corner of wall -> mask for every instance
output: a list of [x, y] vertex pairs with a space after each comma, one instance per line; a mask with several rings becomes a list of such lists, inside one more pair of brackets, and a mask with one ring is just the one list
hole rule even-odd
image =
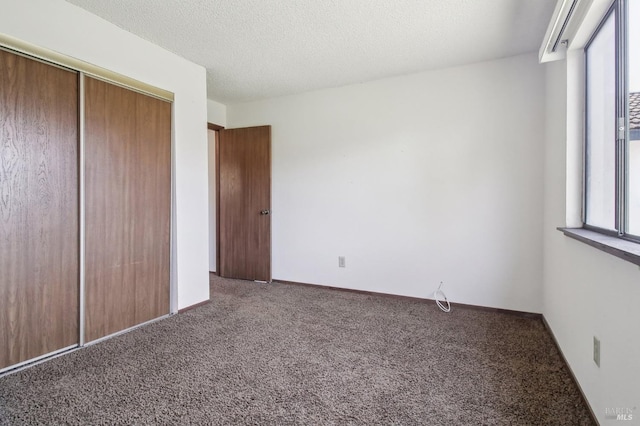
[[[582, 50], [568, 52], [567, 60], [546, 65], [545, 164], [543, 279], [543, 314], [567, 362], [598, 421], [604, 423], [613, 409], [634, 410], [640, 400], [639, 387], [640, 371], [637, 367], [637, 360], [640, 355], [640, 340], [628, 337], [637, 334], [637, 325], [640, 320], [640, 312], [637, 308], [640, 299], [639, 272], [635, 265], [568, 238], [555, 229], [559, 226], [581, 226], [583, 115], [584, 83], [584, 64]], [[593, 337], [600, 339], [600, 367], [593, 362]]]
[[227, 127], [227, 109], [226, 105], [211, 99], [207, 99], [207, 119], [209, 123], [216, 124], [220, 126]]

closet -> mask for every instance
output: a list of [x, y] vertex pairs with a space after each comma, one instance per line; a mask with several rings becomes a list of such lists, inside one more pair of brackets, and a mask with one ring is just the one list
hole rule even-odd
[[168, 314], [170, 307], [171, 139], [171, 103], [77, 71], [0, 49], [0, 372], [113, 334]]

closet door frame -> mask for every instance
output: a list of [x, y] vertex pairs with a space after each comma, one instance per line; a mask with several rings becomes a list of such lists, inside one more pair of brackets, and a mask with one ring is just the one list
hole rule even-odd
[[[77, 344], [1, 369], [0, 374], [9, 371], [16, 371], [86, 345], [95, 343], [156, 321], [178, 312], [176, 268], [177, 264], [176, 245], [176, 234], [175, 159], [175, 140], [173, 131], [175, 123], [174, 94], [171, 92], [95, 65], [25, 41], [0, 33], [0, 49], [54, 66], [65, 68], [78, 73], [78, 110], [79, 118], [78, 141], [78, 162], [79, 244], [79, 314], [78, 323], [79, 339]], [[85, 342], [85, 286], [86, 282], [85, 271], [85, 184], [84, 105], [84, 83], [85, 75], [171, 103], [170, 184], [170, 194], [169, 267], [169, 314], [134, 326], [90, 342]]]
[[85, 346], [85, 303], [86, 299], [85, 286], [86, 282], [85, 275], [85, 269], [86, 255], [85, 248], [86, 244], [85, 203], [85, 135], [85, 76], [84, 72], [79, 72], [78, 84], [79, 96], [78, 108], [79, 118], [78, 162], [79, 172], [79, 192], [78, 196], [79, 204], [79, 293], [80, 300], [79, 307], [79, 324], [78, 328], [79, 332], [79, 347]]

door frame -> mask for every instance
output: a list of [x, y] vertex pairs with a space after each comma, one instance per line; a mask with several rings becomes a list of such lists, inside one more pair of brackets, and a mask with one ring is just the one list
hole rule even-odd
[[[216, 219], [215, 218], [216, 226], [216, 239], [215, 243], [216, 249], [216, 270], [219, 270], [220, 260], [220, 237], [219, 239], [220, 231], [220, 196], [219, 151], [219, 131], [225, 129], [225, 127], [213, 123], [207, 122], [207, 129], [215, 131], [215, 139], [214, 146], [215, 152], [214, 156], [215, 174], [215, 191], [216, 213], [215, 211]], [[215, 275], [219, 275], [218, 271], [215, 271]]]

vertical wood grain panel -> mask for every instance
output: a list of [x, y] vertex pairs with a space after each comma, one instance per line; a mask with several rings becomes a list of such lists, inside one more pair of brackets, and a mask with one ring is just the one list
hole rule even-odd
[[91, 341], [169, 313], [169, 251], [171, 186], [170, 181], [171, 104], [95, 79], [87, 78], [85, 84], [85, 120], [86, 240], [85, 291], [86, 295], [85, 340]]
[[78, 262], [78, 77], [75, 73], [0, 50], [0, 364], [2, 368], [21, 362], [76, 344], [78, 340], [79, 273]]
[[170, 259], [171, 168], [171, 104], [145, 95], [136, 94], [136, 108], [138, 144], [134, 167], [144, 174], [144, 179], [137, 178], [132, 201], [134, 205], [134, 216], [136, 225], [133, 243], [136, 268], [135, 272], [136, 288], [136, 323], [141, 323], [169, 313], [170, 299], [169, 289]]
[[220, 266], [220, 275], [226, 277], [267, 281], [271, 281], [271, 215], [260, 215], [261, 210], [270, 210], [271, 189], [271, 178], [270, 126], [220, 130], [219, 157]]

